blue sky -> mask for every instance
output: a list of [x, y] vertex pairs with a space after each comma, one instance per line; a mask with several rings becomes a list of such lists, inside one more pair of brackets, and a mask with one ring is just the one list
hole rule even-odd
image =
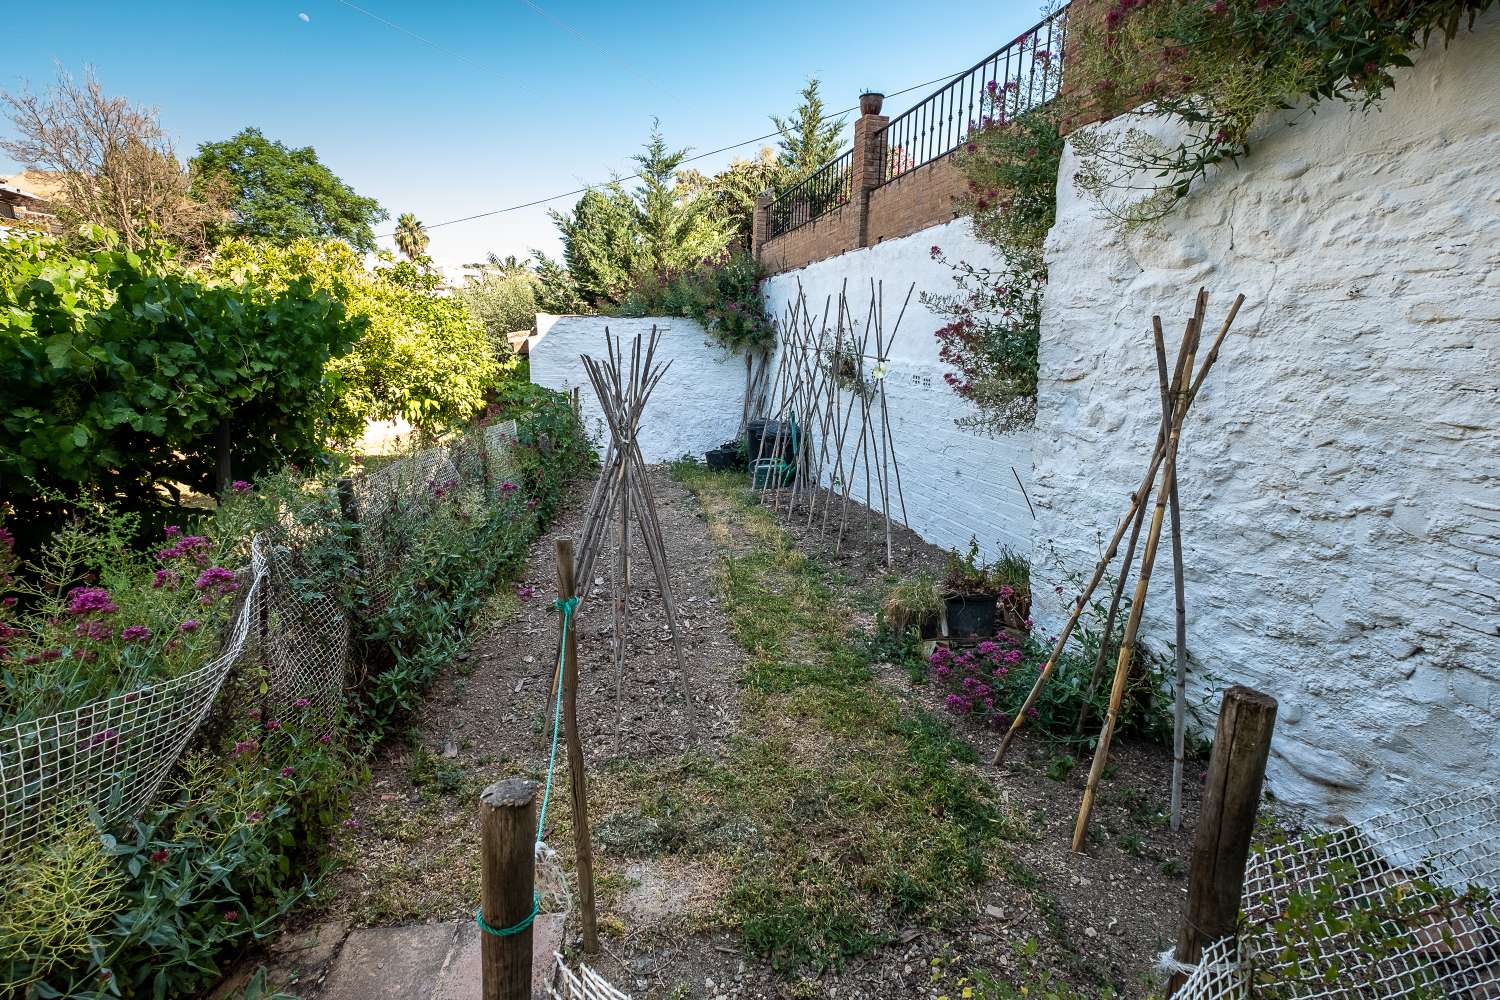
[[[315, 146], [321, 159], [362, 194], [376, 197], [393, 215], [412, 210], [426, 225], [549, 196], [632, 169], [630, 160], [658, 116], [670, 143], [703, 152], [770, 132], [769, 113], [789, 114], [808, 75], [817, 75], [831, 109], [850, 107], [864, 88], [891, 92], [968, 67], [1039, 19], [1038, 3], [865, 2], [860, 4], [807, 2], [611, 4], [582, 0], [493, 0], [482, 5], [446, 2], [299, 0], [34, 4], [0, 67], [0, 89], [45, 88], [59, 63], [77, 74], [90, 64], [107, 91], [158, 108], [182, 155], [251, 124], [287, 144]], [[555, 254], [559, 241], [543, 206], [431, 230], [431, 253], [443, 265], [479, 259], [487, 252], [526, 254], [533, 246]], [[926, 89], [887, 102], [886, 113], [897, 113], [922, 97]], [[733, 152], [695, 163], [707, 172], [727, 164]], [[17, 166], [0, 156], [0, 174]], [[550, 205], [567, 209], [572, 197]]]

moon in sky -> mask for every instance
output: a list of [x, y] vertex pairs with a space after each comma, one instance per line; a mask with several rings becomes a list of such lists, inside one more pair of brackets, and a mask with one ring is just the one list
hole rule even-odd
[[304, 12], [299, 12], [298, 17], [302, 22], [306, 23], [310, 21], [309, 15]]

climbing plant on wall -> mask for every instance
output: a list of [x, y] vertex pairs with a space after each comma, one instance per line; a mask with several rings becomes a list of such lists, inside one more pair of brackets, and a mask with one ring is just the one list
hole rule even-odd
[[1125, 118], [1126, 127], [1086, 127], [1071, 138], [1082, 166], [1075, 180], [1107, 213], [1129, 228], [1161, 220], [1213, 167], [1246, 156], [1277, 112], [1290, 112], [1290, 124], [1315, 110], [1317, 100], [1335, 99], [1368, 110], [1396, 85], [1393, 70], [1413, 66], [1413, 54], [1440, 33], [1447, 41], [1495, 0], [1152, 0], [1112, 0], [1102, 18], [1075, 19], [1066, 68], [1077, 102], [1102, 120]]
[[993, 87], [988, 104], [991, 113], [977, 124], [956, 159], [968, 182], [962, 205], [973, 221], [975, 234], [998, 251], [999, 264], [989, 268], [947, 258], [940, 246], [932, 247], [932, 256], [954, 267], [955, 292], [945, 295], [924, 294], [922, 301], [949, 321], [937, 331], [941, 358], [953, 368], [945, 377], [955, 392], [975, 405], [975, 413], [960, 420], [960, 425], [1001, 433], [1028, 425], [1035, 415], [1041, 306], [1047, 275], [1042, 243], [1055, 218], [1057, 176], [1063, 148], [1057, 102], [1016, 114], [1017, 87]]

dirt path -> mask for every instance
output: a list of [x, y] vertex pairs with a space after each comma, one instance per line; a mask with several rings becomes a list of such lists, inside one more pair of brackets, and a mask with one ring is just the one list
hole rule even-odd
[[[604, 553], [580, 614], [580, 719], [589, 764], [603, 952], [589, 962], [636, 998], [741, 997], [769, 998], [962, 996], [965, 986], [978, 986], [977, 998], [1050, 995], [1040, 988], [1061, 979], [1091, 988], [1057, 997], [1093, 997], [1098, 984], [1118, 984], [1127, 996], [1144, 996], [1149, 965], [1175, 934], [1187, 834], [1169, 834], [1159, 814], [1170, 762], [1158, 747], [1119, 746], [1096, 815], [1101, 841], [1082, 859], [1067, 849], [1084, 767], [1059, 771], [1056, 749], [1038, 738], [1023, 739], [1005, 771], [959, 764], [974, 781], [991, 783], [1005, 813], [1009, 841], [983, 858], [988, 876], [944, 920], [889, 926], [878, 945], [826, 969], [776, 970], [748, 949], [743, 929], [726, 916], [727, 901], [739, 887], [735, 858], [758, 839], [757, 817], [716, 801], [723, 786], [698, 780], [706, 771], [737, 773], [748, 748], [740, 724], [748, 655], [735, 640], [723, 577], [726, 555], [744, 556], [765, 543], [769, 520], [753, 530], [703, 506], [663, 469], [652, 473], [684, 626], [694, 705], [690, 725], [650, 572], [636, 576], [622, 709], [616, 714], [607, 574], [613, 558]], [[340, 849], [346, 866], [322, 894], [322, 917], [297, 933], [323, 943], [291, 992], [343, 1000], [328, 972], [369, 926], [426, 925], [457, 954], [480, 888], [475, 801], [481, 788], [502, 776], [543, 774], [547, 693], [556, 649], [552, 547], [558, 533], [578, 533], [590, 483], [578, 483], [549, 534], [531, 547], [524, 586], [494, 599], [469, 653], [436, 682], [405, 743], [381, 748]], [[775, 518], [839, 603], [852, 634], [874, 631], [875, 607], [888, 579], [879, 519], [858, 509], [840, 553], [800, 518]], [[941, 694], [878, 661], [868, 675], [906, 715], [941, 715]], [[904, 529], [896, 534], [897, 572], [940, 567], [943, 554]], [[545, 839], [571, 867], [572, 823], [565, 794], [553, 799]], [[776, 753], [812, 759], [823, 753], [810, 732], [776, 733]], [[987, 759], [996, 742], [994, 735], [966, 725], [956, 733]], [[577, 919], [569, 921], [566, 945], [576, 955]], [[1189, 800], [1188, 830], [1196, 811], [1196, 786]]]

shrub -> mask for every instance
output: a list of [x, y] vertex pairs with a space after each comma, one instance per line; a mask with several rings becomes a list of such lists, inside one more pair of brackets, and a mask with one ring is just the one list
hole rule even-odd
[[298, 240], [285, 246], [234, 240], [221, 244], [209, 268], [214, 277], [276, 290], [299, 284], [326, 291], [342, 302], [349, 314], [364, 321], [364, 331], [352, 350], [329, 365], [327, 375], [332, 394], [330, 419], [332, 437], [347, 442], [359, 437], [367, 419], [405, 419], [430, 436], [463, 424], [484, 406], [485, 393], [505, 373], [480, 324], [456, 299], [437, 294], [437, 277], [406, 261], [368, 271], [360, 257], [344, 243]]
[[759, 290], [766, 274], [752, 255], [745, 251], [726, 252], [720, 256], [683, 270], [655, 272], [640, 278], [622, 300], [616, 310], [619, 315], [630, 316], [664, 315], [689, 317], [701, 322], [715, 341], [728, 350], [739, 352], [767, 350], [774, 342], [774, 331]]
[[165, 245], [151, 243], [138, 253], [123, 251], [106, 230], [90, 230], [98, 249], [74, 253], [49, 236], [26, 235], [0, 243], [0, 500], [12, 508], [7, 521], [27, 549], [68, 514], [94, 503], [141, 514], [144, 529], [162, 524], [165, 498], [179, 499], [183, 489], [212, 493], [218, 452], [216, 434], [224, 423], [232, 429], [235, 475], [247, 479], [287, 461], [309, 462], [321, 450], [335, 393], [323, 376], [325, 366], [348, 353], [367, 324], [303, 278], [275, 287], [210, 285], [182, 271]]
[[541, 285], [537, 276], [522, 265], [503, 271], [486, 271], [476, 280], [468, 282], [455, 290], [455, 296], [484, 327], [493, 355], [501, 358], [508, 357], [512, 352], [506, 335], [511, 332], [531, 329], [540, 310], [539, 293]]

